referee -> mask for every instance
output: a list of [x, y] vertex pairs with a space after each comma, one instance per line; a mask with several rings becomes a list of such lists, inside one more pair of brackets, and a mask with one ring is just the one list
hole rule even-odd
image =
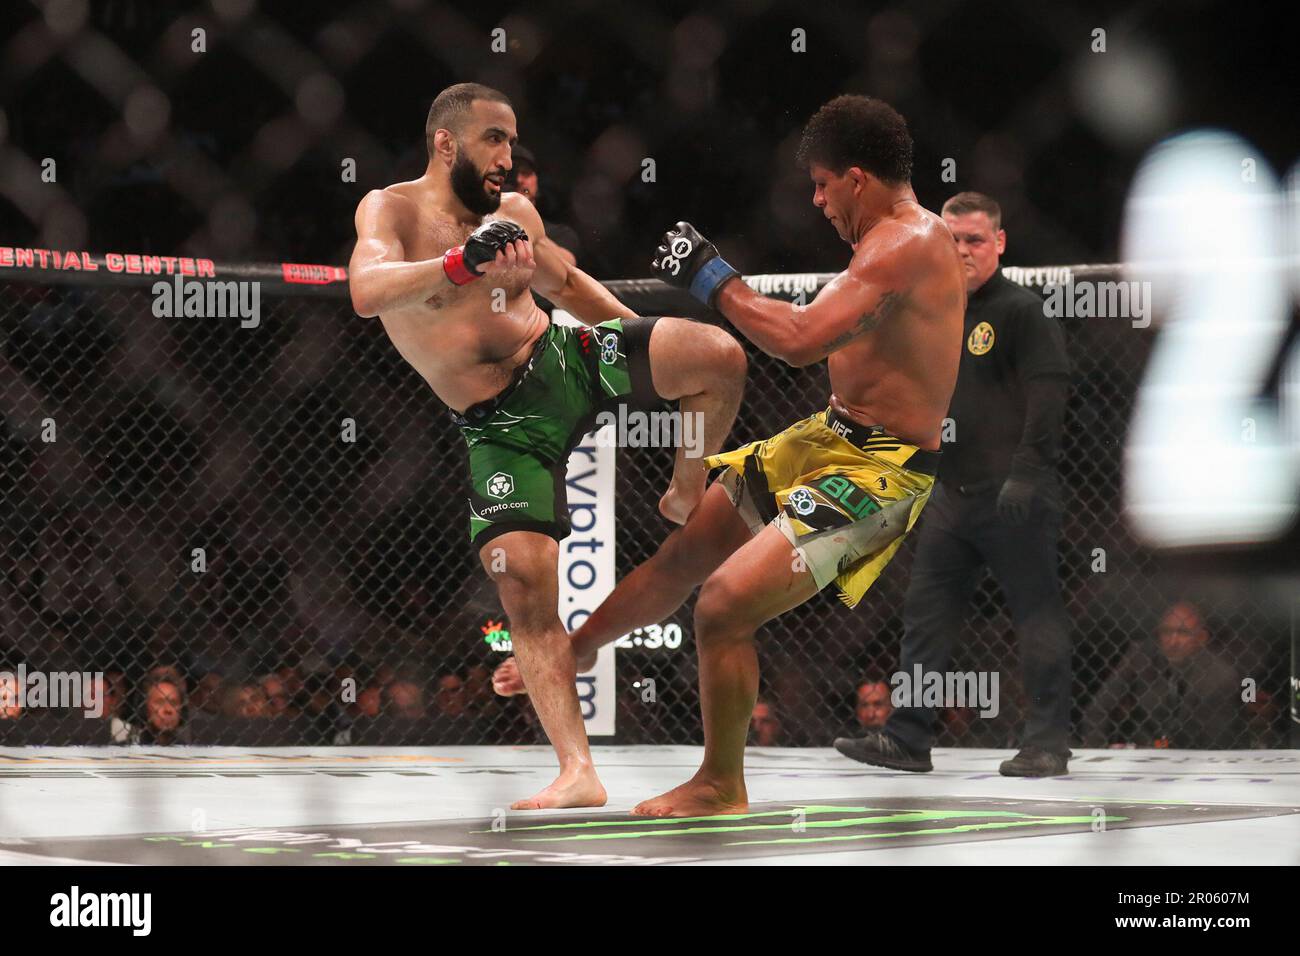
[[[1057, 579], [1057, 545], [1062, 507], [1056, 472], [1069, 379], [1069, 365], [1060, 322], [1045, 315], [1040, 297], [1003, 277], [998, 267], [1006, 243], [999, 204], [984, 194], [964, 191], [947, 200], [942, 211], [966, 268], [968, 298], [961, 363], [949, 413], [956, 430], [945, 445], [935, 488], [923, 516], [904, 609], [901, 673], [911, 676], [918, 664], [924, 673], [946, 674], [974, 590], [984, 567], [989, 567], [1007, 599], [1018, 637], [1024, 682], [1029, 701], [1022, 750], [999, 767], [1002, 775], [1039, 777], [1067, 773], [1071, 680], [1069, 624]], [[861, 738], [841, 738], [834, 742], [840, 753], [867, 764], [911, 771], [930, 771], [935, 711], [930, 707], [904, 706], [895, 708], [884, 728]]]

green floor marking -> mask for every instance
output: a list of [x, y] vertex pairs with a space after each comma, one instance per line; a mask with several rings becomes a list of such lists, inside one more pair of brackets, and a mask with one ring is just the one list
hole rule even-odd
[[[1020, 821], [957, 825], [953, 827], [897, 832], [802, 838], [787, 838], [772, 840], [739, 841], [726, 845], [730, 846], [774, 845], [781, 844], [803, 844], [891, 838], [910, 836], [924, 836], [1009, 828], [1080, 823], [1091, 824], [1096, 819], [1090, 815], [1074, 817], [1066, 816], [1037, 818]], [[1128, 817], [1109, 817], [1108, 821], [1126, 821]]]
[[[885, 823], [905, 823], [975, 817], [979, 818], [1000, 817], [1018, 818], [1026, 823], [1035, 822], [1041, 818], [1011, 811], [924, 810], [892, 813], [884, 816], [854, 817], [830, 821], [809, 821], [802, 824], [805, 828], [836, 828]], [[607, 833], [546, 837], [524, 837], [517, 842], [560, 842], [641, 838], [660, 836], [680, 836], [709, 833], [739, 833], [749, 831], [789, 831], [793, 823], [753, 824], [733, 826], [689, 827], [625, 833]], [[693, 818], [681, 818], [681, 822], [690, 822]], [[665, 820], [657, 819], [651, 822], [662, 824]], [[853, 810], [858, 808], [837, 808], [841, 810]], [[1080, 819], [1092, 820], [1091, 816]], [[783, 816], [789, 817], [791, 813], [787, 812]]]
[[[660, 826], [667, 822], [688, 823], [695, 822], [728, 821], [773, 817], [790, 818], [796, 810], [801, 810], [806, 814], [857, 812], [890, 812], [892, 808], [873, 807], [804, 805], [782, 810], [747, 813], [675, 818], [650, 818], [597, 820], [580, 822], [509, 827], [508, 831], [515, 832], [539, 830], [597, 828], [616, 826], [643, 827], [648, 826]], [[470, 833], [487, 833], [492, 831], [478, 830]]]

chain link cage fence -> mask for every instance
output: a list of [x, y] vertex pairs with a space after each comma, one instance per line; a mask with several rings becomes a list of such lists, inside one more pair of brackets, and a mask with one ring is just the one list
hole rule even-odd
[[[39, 744], [175, 742], [253, 746], [324, 744], [454, 745], [539, 743], [545, 741], [527, 698], [497, 698], [489, 676], [502, 657], [484, 638], [489, 622], [504, 622], [494, 591], [466, 538], [464, 442], [435, 397], [389, 344], [379, 323], [353, 314], [340, 270], [322, 269], [334, 282], [317, 286], [262, 281], [261, 321], [158, 317], [149, 284], [88, 272], [14, 271], [0, 286], [3, 376], [0, 553], [0, 670], [103, 673], [107, 709], [99, 719], [49, 707], [0, 722], [5, 740]], [[1208, 621], [1211, 651], [1259, 687], [1255, 701], [1241, 704], [1232, 747], [1283, 746], [1286, 638], [1234, 588], [1204, 587], [1189, 596], [1130, 538], [1120, 511], [1120, 467], [1126, 424], [1154, 331], [1113, 319], [1065, 320], [1074, 373], [1060, 470], [1065, 502], [1059, 574], [1072, 626], [1075, 742], [1153, 746], [1173, 717], [1160, 712], [1162, 669], [1150, 666], [1150, 694], [1112, 700], [1104, 713], [1089, 710], [1126, 656], [1154, 653], [1156, 621], [1176, 599], [1192, 598]], [[895, 672], [912, 544], [907, 545], [856, 611], [845, 608], [829, 591], [764, 627], [759, 638], [765, 718], [756, 743], [825, 746], [836, 735], [860, 732], [858, 689]], [[663, 626], [670, 639], [623, 647], [616, 652], [617, 744], [699, 744], [702, 740], [689, 602]], [[953, 669], [1000, 672], [1002, 711], [991, 721], [957, 708], [942, 711], [938, 745], [1015, 747], [1024, 703], [1012, 624], [997, 585], [987, 576], [974, 597]], [[829, 387], [824, 367], [793, 369], [747, 346], [752, 370], [731, 443], [767, 437], [826, 404]], [[620, 578], [652, 554], [667, 530], [655, 507], [672, 467], [667, 449], [620, 448], [616, 472], [617, 573]], [[146, 718], [145, 695], [161, 681], [183, 695], [180, 730], [158, 734]], [[651, 281], [610, 283], [641, 314], [691, 312]], [[637, 688], [647, 676], [656, 682], [653, 702]]]
[[[645, 267], [645, 236], [689, 210], [731, 260], [756, 270], [824, 268], [843, 248], [802, 205], [806, 181], [791, 161], [802, 121], [834, 92], [867, 90], [896, 104], [914, 129], [917, 197], [930, 209], [970, 186], [996, 195], [1014, 229], [1013, 253], [1061, 263], [1104, 256], [1118, 230], [1121, 193], [1143, 149], [1185, 117], [1247, 127], [1275, 159], [1293, 160], [1293, 131], [1238, 106], [1197, 114], [1206, 76], [1223, 105], [1255, 102], [1254, 77], [1230, 69], [1235, 52], [1271, 42], [1252, 33], [1246, 47], [1220, 42], [1232, 30], [1169, 30], [1158, 6], [1107, 21], [1111, 46], [1129, 68], [1107, 75], [1093, 48], [1094, 14], [1048, 16], [1037, 4], [769, 3], [664, 10], [547, 2], [465, 9], [427, 0], [277, 4], [255, 0], [41, 0], [0, 8], [0, 234], [11, 247], [130, 249], [241, 261], [292, 255], [330, 263], [348, 255], [351, 215], [363, 191], [420, 174], [424, 112], [437, 89], [471, 78], [506, 91], [542, 168], [541, 213], [576, 228], [586, 272], [611, 277]], [[5, 449], [0, 471], [0, 670], [103, 671], [112, 713], [99, 722], [45, 708], [0, 721], [0, 739], [33, 743], [155, 741], [143, 717], [149, 684], [167, 676], [183, 693], [182, 739], [202, 743], [523, 743], [543, 740], [528, 702], [493, 697], [488, 674], [500, 658], [481, 632], [501, 611], [464, 535], [462, 442], [434, 397], [391, 348], [378, 324], [352, 315], [341, 287], [265, 282], [261, 324], [154, 316], [149, 288], [90, 273], [4, 269], [0, 284], [0, 411]], [[1060, 574], [1073, 629], [1075, 730], [1126, 654], [1151, 647], [1158, 617], [1187, 590], [1130, 539], [1119, 510], [1119, 470], [1126, 423], [1153, 332], [1110, 319], [1066, 322], [1075, 374], [1065, 429]], [[766, 741], [822, 745], [857, 726], [859, 686], [895, 669], [911, 544], [854, 612], [824, 594], [761, 634]], [[1217, 653], [1259, 689], [1231, 736], [1238, 747], [1281, 744], [1286, 681], [1285, 637], [1240, 581], [1194, 586]], [[684, 639], [617, 651], [617, 742], [700, 742], [690, 603], [673, 619]], [[731, 441], [766, 437], [826, 402], [825, 370], [792, 370], [750, 349], [752, 377]], [[647, 557], [665, 532], [654, 506], [671, 464], [662, 450], [619, 449], [617, 575]], [[1011, 623], [997, 588], [986, 578], [974, 598], [954, 669], [999, 670], [1010, 699], [1018, 669]], [[1088, 743], [1154, 743], [1162, 717], [1144, 700], [1119, 700]], [[939, 744], [1014, 744], [1018, 712], [1009, 706], [995, 722], [946, 713]], [[641, 313], [696, 314], [654, 305], [639, 285], [613, 283]], [[659, 163], [654, 186], [637, 176], [647, 156]], [[653, 705], [634, 686], [641, 676], [657, 679]], [[695, 170], [725, 168], [728, 189]], [[349, 677], [357, 700], [339, 699]]]

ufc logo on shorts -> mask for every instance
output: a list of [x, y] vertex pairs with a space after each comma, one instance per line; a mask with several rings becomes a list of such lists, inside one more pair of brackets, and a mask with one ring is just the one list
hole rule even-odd
[[693, 250], [693, 244], [690, 240], [683, 237], [678, 237], [671, 241], [669, 255], [662, 261], [662, 267], [675, 276], [680, 272], [681, 260], [690, 255]]

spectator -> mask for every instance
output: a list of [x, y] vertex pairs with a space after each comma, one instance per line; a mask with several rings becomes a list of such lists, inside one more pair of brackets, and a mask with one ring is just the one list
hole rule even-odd
[[438, 679], [435, 700], [436, 709], [443, 715], [454, 718], [460, 718], [465, 714], [467, 707], [467, 697], [464, 685], [460, 678], [455, 675], [447, 674]]
[[415, 682], [410, 680], [396, 679], [384, 687], [384, 711], [403, 719], [413, 720], [423, 718], [426, 714], [423, 689]]
[[20, 702], [19, 688], [15, 667], [0, 667], [0, 720], [16, 720], [20, 718], [23, 712]]
[[351, 708], [356, 716], [371, 718], [376, 717], [381, 713], [383, 704], [383, 687], [376, 682], [372, 682], [362, 689], [358, 695], [355, 703]]
[[494, 696], [491, 685], [491, 670], [482, 664], [470, 668], [466, 677], [465, 686], [468, 703], [471, 709], [475, 711], [484, 711], [490, 707]]
[[262, 719], [270, 716], [270, 707], [266, 696], [259, 683], [251, 682], [232, 685], [227, 688], [223, 700], [223, 712], [226, 716], [251, 719]]
[[782, 726], [772, 705], [760, 699], [756, 703], [751, 715], [750, 736], [750, 741], [753, 745], [768, 747], [781, 745], [783, 740]]
[[123, 713], [126, 694], [126, 684], [122, 671], [112, 670], [93, 677], [91, 692], [91, 710], [97, 705], [102, 705], [99, 719], [108, 723], [110, 739], [115, 744], [126, 744], [131, 742], [132, 728]]
[[882, 677], [872, 674], [858, 686], [855, 713], [858, 726], [863, 729], [876, 730], [883, 728], [893, 709], [891, 699], [891, 690], [887, 682]]
[[292, 700], [285, 683], [277, 674], [271, 673], [263, 676], [259, 682], [262, 690], [266, 697], [269, 716], [273, 717], [286, 716], [291, 716], [293, 712]]
[[146, 682], [143, 693], [144, 707], [143, 720], [135, 743], [165, 745], [189, 742], [189, 729], [185, 720], [185, 699], [183, 685], [165, 677], [154, 677]]
[[[541, 192], [537, 161], [532, 151], [517, 143], [512, 149], [512, 168], [507, 178], [505, 190], [519, 192], [537, 207], [542, 215]], [[576, 231], [569, 226], [552, 220], [543, 214], [543, 224], [547, 237], [557, 248], [558, 254], [570, 265], [576, 265], [581, 244]]]
[[1135, 641], [1089, 704], [1084, 712], [1083, 737], [1086, 747], [1133, 743], [1141, 747], [1161, 746], [1196, 749], [1226, 749], [1243, 744], [1246, 728], [1246, 710], [1242, 700], [1242, 686], [1236, 670], [1220, 653], [1210, 647], [1210, 633], [1197, 606], [1183, 600], [1166, 609], [1156, 629], [1156, 641]]

